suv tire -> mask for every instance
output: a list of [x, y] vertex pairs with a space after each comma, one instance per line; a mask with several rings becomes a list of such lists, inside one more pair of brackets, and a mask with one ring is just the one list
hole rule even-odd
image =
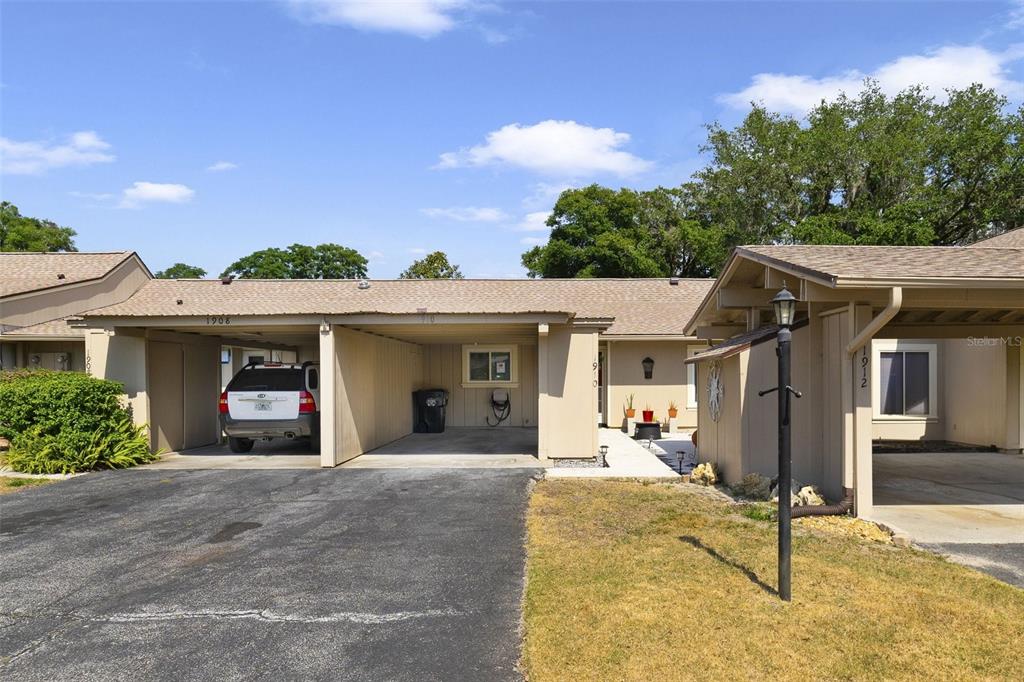
[[229, 437], [229, 448], [234, 453], [248, 453], [253, 449], [254, 443], [253, 439]]

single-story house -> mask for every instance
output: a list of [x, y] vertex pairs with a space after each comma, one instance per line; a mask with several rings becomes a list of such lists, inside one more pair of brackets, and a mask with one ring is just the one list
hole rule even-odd
[[84, 330], [67, 325], [68, 317], [125, 300], [153, 276], [134, 251], [103, 253], [58, 252], [54, 253], [0, 252], [0, 369], [35, 367], [59, 370], [86, 371]]
[[670, 401], [680, 407], [675, 429], [693, 429], [697, 424], [696, 374], [683, 363], [707, 342], [683, 334], [684, 326], [712, 286], [712, 279], [656, 279], [526, 280], [149, 280], [126, 300], [86, 312], [74, 324], [84, 333], [87, 364], [92, 374], [124, 382], [137, 420], [150, 424], [154, 448], [181, 450], [218, 441], [217, 402], [222, 385], [218, 367], [224, 347], [265, 348], [321, 363], [321, 465], [334, 466], [411, 433], [413, 390], [440, 387], [449, 391], [448, 426], [487, 428], [492, 390], [507, 389], [511, 398], [511, 417], [500, 426], [535, 429], [536, 452], [544, 464], [559, 458], [593, 458], [598, 450], [598, 424], [624, 426], [624, 406], [631, 393], [638, 412], [649, 405], [665, 423]]
[[757, 393], [776, 384], [775, 329], [771, 299], [784, 285], [800, 300], [792, 337], [793, 386], [804, 394], [792, 402], [793, 476], [801, 481], [819, 484], [830, 499], [839, 500], [852, 489], [858, 515], [868, 515], [873, 504], [872, 444], [881, 441], [942, 441], [1020, 453], [1024, 444], [1024, 229], [966, 247], [838, 246], [747, 246], [735, 248], [719, 277], [686, 327], [687, 334], [718, 343], [687, 361], [697, 367], [698, 403], [698, 446], [701, 459], [716, 462], [730, 483], [752, 472], [774, 477], [777, 472], [777, 398]]

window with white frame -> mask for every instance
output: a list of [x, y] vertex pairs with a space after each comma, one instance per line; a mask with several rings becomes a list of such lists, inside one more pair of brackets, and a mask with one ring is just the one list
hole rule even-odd
[[[695, 409], [698, 407], [697, 402], [697, 367], [695, 363], [685, 364], [686, 370], [686, 409]], [[706, 346], [688, 346], [686, 353], [687, 358], [691, 358], [700, 352], [706, 350]]]
[[884, 419], [925, 419], [937, 416], [937, 346], [933, 344], [882, 340], [874, 342], [873, 401], [875, 416]]
[[500, 346], [467, 345], [463, 347], [463, 385], [511, 385], [518, 381], [518, 366], [517, 347], [508, 345]]

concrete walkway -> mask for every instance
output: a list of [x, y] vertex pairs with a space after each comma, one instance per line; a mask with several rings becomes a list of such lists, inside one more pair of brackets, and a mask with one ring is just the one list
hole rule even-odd
[[533, 428], [505, 427], [486, 428], [447, 428], [443, 433], [414, 433], [341, 464], [341, 468], [368, 469], [429, 468], [538, 468], [542, 465], [537, 458], [537, 430]]
[[552, 478], [639, 478], [678, 479], [678, 474], [661, 461], [657, 456], [621, 431], [616, 429], [602, 428], [599, 432], [599, 444], [609, 446], [607, 458], [608, 468], [561, 468], [553, 467], [546, 469], [546, 476]]

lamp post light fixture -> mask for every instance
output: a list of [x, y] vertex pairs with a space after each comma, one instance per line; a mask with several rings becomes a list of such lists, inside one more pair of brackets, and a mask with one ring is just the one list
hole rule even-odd
[[655, 363], [653, 359], [649, 357], [645, 357], [641, 363], [643, 367], [644, 375], [644, 379], [652, 379], [654, 365]]
[[801, 393], [791, 387], [791, 328], [795, 315], [797, 299], [787, 290], [784, 285], [772, 300], [777, 323], [779, 327], [777, 334], [778, 386], [758, 392], [760, 397], [775, 391], [778, 395], [778, 528], [778, 594], [783, 601], [791, 601], [791, 488], [792, 483], [791, 462], [791, 394], [801, 398]]

